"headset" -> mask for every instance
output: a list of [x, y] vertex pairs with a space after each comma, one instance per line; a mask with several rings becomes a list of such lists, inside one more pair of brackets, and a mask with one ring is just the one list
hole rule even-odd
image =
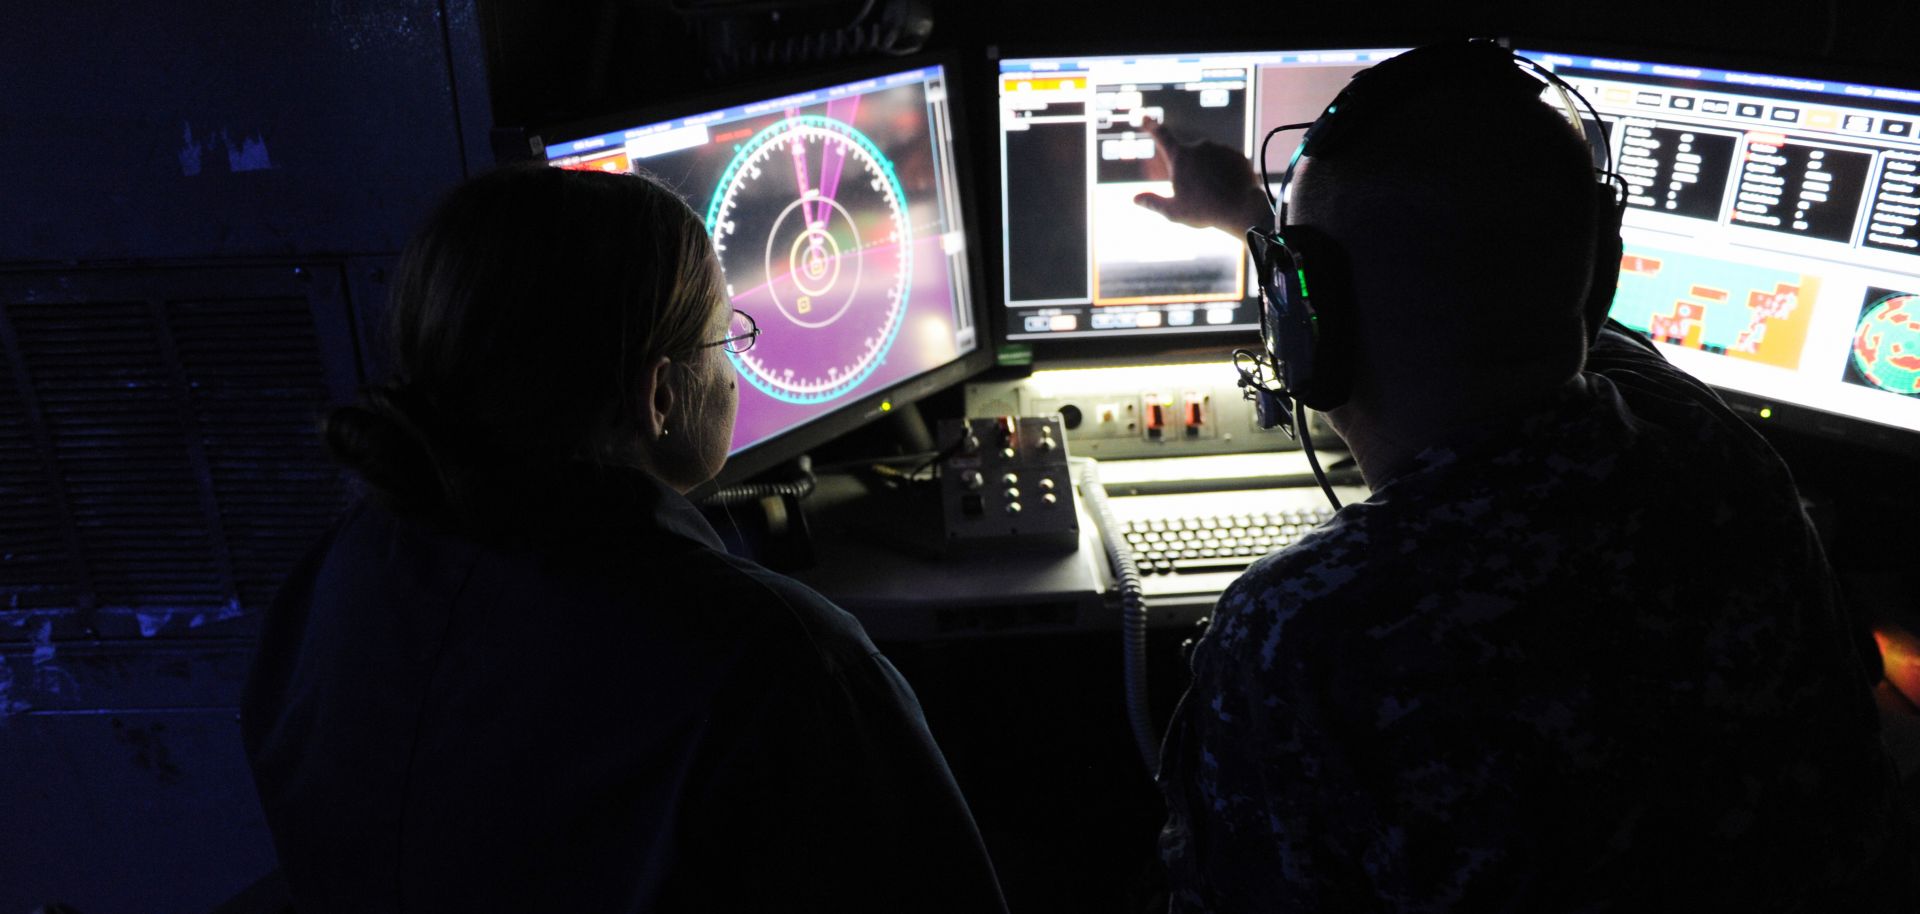
[[1313, 226], [1287, 225], [1288, 197], [1299, 162], [1308, 156], [1325, 156], [1350, 143], [1354, 124], [1370, 120], [1385, 101], [1452, 74], [1512, 73], [1506, 87], [1537, 98], [1544, 86], [1558, 96], [1574, 129], [1587, 142], [1594, 156], [1596, 229], [1591, 273], [1583, 309], [1590, 340], [1597, 338], [1616, 291], [1622, 251], [1620, 228], [1627, 202], [1625, 183], [1612, 169], [1613, 159], [1604, 124], [1589, 101], [1550, 70], [1485, 39], [1416, 48], [1359, 72], [1312, 124], [1283, 125], [1268, 132], [1261, 145], [1262, 188], [1270, 188], [1265, 166], [1267, 144], [1281, 131], [1307, 128], [1281, 179], [1280, 199], [1268, 198], [1275, 211], [1274, 229], [1248, 228], [1247, 239], [1261, 288], [1261, 351], [1236, 350], [1234, 360], [1245, 395], [1255, 403], [1258, 424], [1299, 436], [1317, 478], [1336, 509], [1340, 505], [1314, 455], [1304, 409], [1327, 410], [1345, 403], [1351, 386], [1350, 367], [1343, 357], [1352, 309], [1350, 276], [1342, 249]]

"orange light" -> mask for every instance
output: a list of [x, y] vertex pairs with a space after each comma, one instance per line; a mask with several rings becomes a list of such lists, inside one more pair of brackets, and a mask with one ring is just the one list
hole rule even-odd
[[1882, 625], [1875, 628], [1872, 634], [1879, 648], [1887, 681], [1911, 702], [1920, 707], [1920, 638], [1902, 628], [1890, 625]]
[[1040, 91], [1070, 91], [1082, 89], [1081, 80], [1076, 78], [1042, 78], [1022, 77], [1004, 79], [1003, 92]]

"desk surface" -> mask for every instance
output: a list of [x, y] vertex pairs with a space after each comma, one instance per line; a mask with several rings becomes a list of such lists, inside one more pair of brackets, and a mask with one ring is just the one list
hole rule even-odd
[[916, 640], [1000, 633], [1118, 627], [1118, 608], [1107, 597], [1113, 586], [1101, 540], [1078, 497], [1074, 502], [1081, 515], [1079, 548], [1072, 550], [985, 545], [944, 553], [938, 508], [850, 475], [823, 475], [807, 506], [816, 559], [815, 566], [793, 574], [857, 616], [876, 640]]
[[[937, 506], [849, 474], [824, 474], [806, 504], [816, 563], [793, 574], [857, 616], [874, 639], [893, 641], [1118, 628], [1121, 608], [1102, 540], [1079, 492], [1080, 476], [1075, 471], [1075, 507], [1080, 517], [1080, 541], [1073, 552], [1041, 546], [987, 545], [945, 552]], [[1154, 581], [1149, 591], [1150, 624], [1156, 627], [1190, 626], [1210, 611], [1218, 593], [1238, 573], [1224, 573]], [[1287, 492], [1319, 498], [1317, 491], [1288, 487]], [[1224, 493], [1191, 495], [1210, 504]], [[1160, 495], [1136, 497], [1143, 501], [1190, 497]], [[1136, 499], [1112, 498], [1117, 507]], [[1114, 463], [1102, 463], [1103, 477]]]

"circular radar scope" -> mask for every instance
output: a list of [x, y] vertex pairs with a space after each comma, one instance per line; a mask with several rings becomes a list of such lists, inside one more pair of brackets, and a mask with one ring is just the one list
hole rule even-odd
[[1865, 312], [1857, 326], [1853, 346], [1854, 365], [1863, 377], [1880, 389], [1902, 394], [1920, 396], [1920, 295], [1894, 295], [1882, 299]]
[[751, 351], [729, 355], [743, 376], [761, 391], [790, 403], [830, 401], [854, 389], [882, 363], [900, 331], [911, 283], [911, 232], [904, 193], [891, 163], [863, 132], [842, 121], [814, 115], [792, 116], [762, 130], [740, 147], [719, 182], [706, 217], [735, 307], [754, 316], [764, 331]]

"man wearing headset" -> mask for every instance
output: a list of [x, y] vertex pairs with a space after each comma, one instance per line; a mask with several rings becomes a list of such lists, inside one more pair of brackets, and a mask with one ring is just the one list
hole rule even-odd
[[1161, 840], [1176, 911], [1388, 911], [1903, 910], [1906, 837], [1892, 809], [1893, 782], [1870, 693], [1879, 661], [1850, 628], [1786, 467], [1710, 390], [1670, 367], [1648, 343], [1601, 324], [1618, 273], [1618, 212], [1566, 116], [1542, 100], [1543, 81], [1495, 45], [1422, 48], [1362, 73], [1316, 125], [1288, 182], [1281, 225], [1239, 151], [1153, 129], [1174, 173], [1174, 195], [1136, 201], [1182, 224], [1273, 234], [1255, 247], [1269, 295], [1313, 292], [1308, 376], [1291, 377], [1284, 362], [1300, 340], [1270, 342], [1267, 366], [1339, 431], [1373, 491], [1297, 545], [1259, 560], [1221, 598], [1164, 746], [1161, 779], [1171, 814]]

